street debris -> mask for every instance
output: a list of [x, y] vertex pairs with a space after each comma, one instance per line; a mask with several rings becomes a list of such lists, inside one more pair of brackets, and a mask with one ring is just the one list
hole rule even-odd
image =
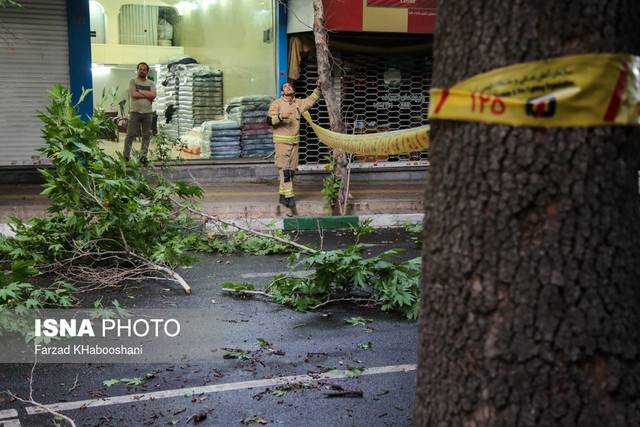
[[324, 393], [327, 399], [328, 398], [363, 398], [363, 391], [359, 390], [343, 390], [345, 391], [328, 392]]

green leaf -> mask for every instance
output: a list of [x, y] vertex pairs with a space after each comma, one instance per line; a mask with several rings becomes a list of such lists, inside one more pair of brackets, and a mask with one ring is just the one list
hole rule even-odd
[[371, 350], [372, 348], [372, 342], [370, 341], [366, 343], [361, 343], [357, 345], [358, 348], [364, 350]]
[[89, 147], [84, 144], [79, 142], [75, 142], [74, 144], [77, 149], [82, 152], [88, 153], [92, 153], [92, 151]]
[[129, 386], [137, 386], [142, 385], [144, 384], [146, 380], [145, 378], [138, 377], [135, 377], [131, 378], [123, 378], [119, 380]]
[[84, 100], [92, 91], [92, 89], [85, 89], [83, 86], [81, 94], [76, 105], [77, 105], [81, 104]]
[[119, 383], [120, 383], [120, 380], [116, 379], [110, 379], [103, 381], [103, 385], [110, 387]]
[[355, 316], [357, 317], [352, 317], [348, 319], [345, 319], [345, 323], [355, 326], [366, 326], [367, 323], [369, 323], [373, 322], [373, 319], [361, 317], [362, 316]]
[[281, 389], [277, 389], [273, 391], [272, 394], [277, 397], [281, 397], [285, 396], [288, 392], [288, 390]]
[[266, 349], [271, 347], [271, 345], [269, 342], [262, 338], [256, 338], [258, 344], [260, 348]]
[[254, 285], [248, 283], [234, 282], [225, 282], [220, 285], [223, 290], [239, 291], [250, 290], [255, 290], [255, 289]]
[[76, 158], [76, 157], [71, 151], [67, 150], [63, 150], [59, 152], [58, 151], [57, 158], [67, 163], [75, 162]]
[[250, 353], [246, 351], [244, 351], [237, 349], [225, 349], [225, 351], [223, 354], [223, 359], [228, 359], [251, 360], [252, 358]]
[[257, 424], [264, 425], [268, 424], [270, 422], [265, 419], [259, 416], [254, 416], [252, 417], [247, 417], [241, 420], [241, 423], [247, 425]]
[[17, 293], [16, 293], [19, 289], [16, 285], [15, 283], [11, 283], [10, 285], [2, 289], [0, 289], [0, 300], [8, 301], [10, 298], [15, 299], [19, 298]]
[[112, 304], [115, 308], [115, 312], [118, 318], [125, 318], [130, 317], [130, 313], [121, 305], [117, 299], [112, 300]]
[[24, 303], [27, 308], [34, 309], [40, 308], [41, 306], [40, 302], [37, 300], [32, 298], [28, 298]]

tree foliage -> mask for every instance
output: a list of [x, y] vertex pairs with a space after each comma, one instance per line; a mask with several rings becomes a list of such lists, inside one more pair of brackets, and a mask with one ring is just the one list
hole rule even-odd
[[[77, 271], [76, 280], [89, 270], [103, 273], [112, 269], [150, 272], [156, 266], [172, 269], [190, 262], [189, 250], [194, 222], [190, 216], [176, 209], [172, 200], [202, 197], [202, 190], [198, 185], [181, 182], [171, 182], [150, 168], [144, 168], [135, 158], [127, 162], [122, 155], [110, 156], [103, 152], [98, 144], [100, 134], [112, 124], [102, 111], [97, 111], [86, 122], [79, 116], [71, 100], [71, 92], [58, 84], [50, 91], [50, 104], [39, 116], [43, 123], [43, 137], [46, 143], [40, 151], [53, 162], [53, 171], [41, 170], [45, 180], [43, 194], [47, 195], [51, 203], [46, 216], [25, 221], [13, 218], [10, 223], [17, 236], [0, 240], [1, 267], [6, 270], [12, 262], [27, 262], [39, 271], [62, 275]], [[121, 276], [114, 274], [114, 280], [118, 281]]]
[[[209, 231], [208, 233], [193, 235], [193, 241], [192, 245], [195, 250], [200, 252], [228, 254], [240, 252], [259, 256], [291, 253], [293, 249], [291, 246], [274, 240], [253, 235], [244, 231], [239, 231], [229, 234], [229, 233]], [[290, 239], [285, 233], [279, 230], [274, 230], [270, 234], [286, 240]]]
[[23, 6], [22, 5], [19, 1], [13, 0], [0, 0], [0, 8], [17, 7], [19, 8]]
[[149, 170], [145, 170], [137, 160], [127, 161], [120, 155], [113, 157], [103, 152], [98, 145], [99, 134], [112, 122], [99, 110], [85, 123], [72, 106], [70, 92], [58, 84], [50, 93], [51, 104], [38, 116], [44, 123], [43, 134], [46, 144], [40, 151], [53, 161], [54, 171], [40, 170], [46, 180], [42, 194], [49, 196], [51, 204], [46, 217], [24, 222], [14, 218], [11, 223], [16, 232], [16, 238], [5, 242], [4, 249], [12, 258], [31, 259], [37, 263], [49, 263], [77, 255], [78, 251], [129, 251], [173, 267], [188, 262], [185, 230], [193, 224], [191, 216], [175, 212], [171, 198], [202, 197], [202, 189], [195, 184], [172, 182]]
[[[80, 286], [84, 290], [116, 285], [131, 280], [169, 277], [179, 282], [189, 292], [188, 286], [175, 272], [175, 268], [193, 263], [193, 251], [229, 253], [242, 251], [258, 255], [289, 253], [288, 238], [281, 232], [274, 232], [279, 241], [245, 232], [228, 233], [225, 226], [206, 233], [202, 222], [197, 222], [185, 208], [204, 193], [196, 183], [170, 182], [163, 174], [170, 159], [171, 146], [175, 142], [162, 133], [155, 140], [155, 156], [159, 161], [158, 168], [146, 167], [134, 157], [127, 162], [120, 153], [114, 156], [104, 153], [99, 145], [100, 135], [113, 124], [100, 109], [85, 121], [79, 116], [71, 100], [71, 92], [58, 84], [50, 91], [50, 104], [39, 116], [43, 124], [43, 137], [46, 143], [40, 151], [53, 162], [53, 171], [40, 170], [46, 180], [42, 194], [47, 195], [51, 203], [46, 215], [25, 221], [14, 218], [9, 222], [16, 236], [0, 238], [0, 307], [34, 308], [71, 305], [74, 301], [72, 294]], [[54, 277], [54, 285], [44, 285], [39, 276]], [[87, 95], [85, 91], [78, 103]], [[36, 287], [29, 282], [39, 282]]]
[[290, 274], [277, 276], [268, 286], [267, 290], [276, 302], [289, 305], [300, 311], [312, 309], [334, 300], [343, 300], [359, 302], [378, 306], [384, 311], [397, 311], [409, 319], [417, 319], [420, 296], [420, 257], [403, 263], [394, 263], [392, 259], [399, 254], [400, 249], [391, 249], [372, 257], [364, 257], [362, 252], [371, 245], [356, 243], [345, 248], [331, 251], [324, 251], [303, 257], [299, 255], [293, 257], [298, 261], [294, 266], [306, 269], [314, 269], [312, 274], [302, 277]]

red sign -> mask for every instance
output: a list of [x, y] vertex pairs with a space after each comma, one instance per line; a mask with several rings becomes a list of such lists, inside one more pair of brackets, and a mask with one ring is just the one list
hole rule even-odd
[[372, 7], [385, 7], [398, 8], [421, 9], [436, 9], [437, 5], [437, 0], [367, 0], [367, 6]]
[[362, 32], [363, 14], [362, 0], [323, 0], [325, 19], [325, 23], [328, 28], [333, 30]]
[[370, 7], [387, 7], [408, 9], [407, 14], [407, 25], [405, 31], [409, 33], [432, 33], [435, 31], [436, 11], [436, 0], [367, 0], [367, 7], [363, 9], [363, 0], [323, 0], [325, 16], [325, 23], [328, 29], [342, 31], [363, 32], [363, 26], [364, 14], [371, 10]]
[[408, 13], [408, 27], [407, 29], [409, 33], [435, 33], [436, 13], [436, 9], [410, 9]]

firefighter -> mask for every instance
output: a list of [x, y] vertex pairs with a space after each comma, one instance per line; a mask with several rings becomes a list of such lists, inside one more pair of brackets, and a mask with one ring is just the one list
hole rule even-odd
[[281, 88], [281, 97], [271, 103], [268, 113], [268, 117], [273, 128], [273, 140], [275, 147], [275, 164], [279, 174], [279, 203], [293, 210], [296, 207], [293, 188], [293, 178], [298, 165], [298, 148], [300, 138], [299, 134], [301, 114], [309, 109], [319, 100], [321, 84], [318, 79], [316, 88], [310, 96], [304, 99], [295, 98], [293, 84], [288, 82], [283, 84]]

